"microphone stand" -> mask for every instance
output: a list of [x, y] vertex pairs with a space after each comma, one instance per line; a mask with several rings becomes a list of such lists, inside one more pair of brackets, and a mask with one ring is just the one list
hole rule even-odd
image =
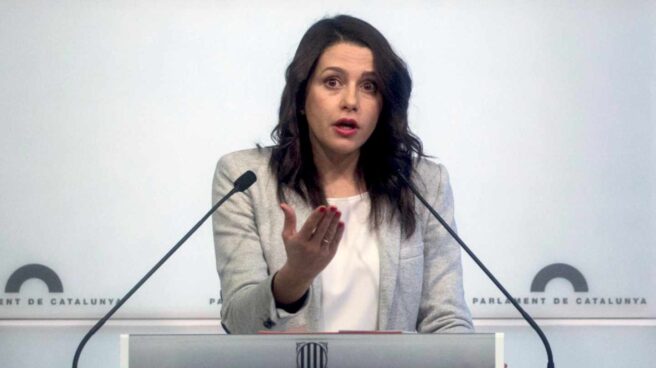
[[256, 180], [255, 174], [249, 170], [240, 176], [235, 182], [234, 188], [214, 205], [164, 256], [141, 280], [131, 288], [123, 298], [119, 299], [116, 305], [91, 328], [83, 338], [77, 348], [74, 356], [72, 368], [77, 368], [79, 358], [82, 350], [88, 341], [132, 295], [149, 279], [186, 241], [218, 208], [234, 194], [245, 190], [253, 184]]
[[547, 368], [554, 368], [553, 356], [549, 342], [541, 329], [533, 319], [515, 300], [512, 296], [501, 284], [470, 249], [458, 235], [439, 214], [423, 197], [410, 181], [406, 177], [400, 170], [397, 173], [401, 179], [410, 189], [422, 203], [431, 213], [444, 227], [448, 232], [452, 236], [498, 288], [506, 297], [535, 331], [539, 336], [545, 347], [548, 359]]

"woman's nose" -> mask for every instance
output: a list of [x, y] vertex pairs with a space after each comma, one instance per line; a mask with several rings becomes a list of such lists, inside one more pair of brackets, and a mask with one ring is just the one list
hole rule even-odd
[[342, 95], [342, 109], [350, 111], [357, 111], [358, 107], [358, 92], [356, 86], [349, 86], [346, 88], [344, 88]]

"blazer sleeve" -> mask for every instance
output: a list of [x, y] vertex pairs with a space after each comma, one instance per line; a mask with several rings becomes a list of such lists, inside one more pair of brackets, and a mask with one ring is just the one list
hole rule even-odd
[[[258, 190], [255, 185], [242, 193], [236, 193], [213, 214], [213, 233], [217, 268], [222, 288], [221, 293], [223, 301], [221, 312], [222, 324], [227, 333], [248, 334], [263, 330], [274, 330], [281, 326], [283, 321], [299, 313], [289, 313], [282, 309], [276, 307], [272, 291], [272, 281], [274, 270], [269, 270], [263, 251], [256, 223], [252, 191]], [[215, 203], [232, 189], [234, 181], [244, 170], [244, 162], [237, 157], [228, 155], [221, 158], [217, 164], [212, 187], [212, 202]]]
[[[427, 219], [423, 230], [424, 246], [424, 268], [422, 293], [417, 328], [418, 332], [473, 332], [473, 326], [470, 312], [464, 297], [460, 246], [440, 223], [426, 209]], [[426, 183], [430, 183], [424, 192], [427, 200], [455, 231], [454, 209], [453, 196], [446, 168], [440, 164], [431, 164], [431, 169], [422, 180]], [[436, 192], [433, 188], [435, 184], [438, 184]]]

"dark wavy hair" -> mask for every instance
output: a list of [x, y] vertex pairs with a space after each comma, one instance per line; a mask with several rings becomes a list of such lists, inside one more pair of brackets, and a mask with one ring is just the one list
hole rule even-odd
[[286, 83], [281, 100], [278, 123], [271, 134], [274, 145], [269, 165], [277, 180], [277, 193], [279, 201], [285, 202], [285, 188], [292, 190], [313, 207], [328, 204], [313, 158], [306, 117], [301, 111], [305, 106], [307, 84], [324, 50], [332, 45], [343, 42], [369, 48], [373, 55], [375, 71], [380, 82], [379, 89], [383, 99], [382, 109], [375, 130], [360, 150], [357, 173], [368, 191], [371, 203], [370, 219], [373, 227], [377, 229], [383, 219], [386, 207], [389, 211], [390, 222], [398, 213], [403, 234], [408, 238], [415, 232], [416, 224], [413, 194], [398, 177], [398, 170], [410, 179], [413, 171], [413, 159], [425, 157], [421, 141], [409, 130], [407, 113], [412, 87], [412, 81], [404, 61], [395, 54], [385, 37], [374, 27], [362, 20], [346, 15], [323, 19], [313, 24], [303, 36], [292, 61], [286, 71]]

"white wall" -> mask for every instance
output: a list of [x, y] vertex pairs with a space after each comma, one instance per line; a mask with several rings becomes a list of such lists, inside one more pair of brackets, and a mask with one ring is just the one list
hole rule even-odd
[[[377, 3], [345, 1], [308, 4], [300, 1], [264, 2], [186, 1], [96, 2], [6, 1], [0, 4], [0, 160], [0, 253], [0, 289], [23, 264], [45, 264], [61, 277], [64, 293], [49, 293], [40, 280], [26, 281], [18, 293], [0, 293], [0, 342], [16, 337], [15, 321], [39, 320], [40, 332], [21, 333], [26, 342], [74, 332], [68, 327], [50, 325], [47, 319], [77, 320], [99, 318], [109, 307], [74, 304], [119, 297], [210, 207], [210, 181], [217, 157], [232, 150], [268, 143], [284, 81], [283, 73], [305, 29], [322, 16], [346, 13], [364, 18], [382, 31], [410, 66], [415, 87], [411, 103], [411, 123], [429, 152], [448, 164], [455, 193], [460, 234], [517, 297], [539, 299], [525, 307], [537, 317], [575, 322], [591, 318], [656, 320], [656, 272], [651, 265], [656, 259], [656, 138], [654, 112], [656, 104], [656, 6], [651, 1], [487, 1], [434, 2], [414, 1]], [[202, 228], [116, 316], [125, 319], [217, 319], [219, 306], [209, 302], [220, 294], [209, 224]], [[466, 294], [477, 320], [518, 317], [508, 305], [488, 304], [500, 295], [468, 259], [464, 261]], [[586, 279], [590, 291], [578, 294], [564, 278], [550, 282], [545, 293], [530, 292], [531, 281], [540, 269], [552, 263], [566, 263], [578, 269]], [[553, 305], [554, 298], [569, 298], [569, 305]], [[633, 300], [631, 304], [607, 304], [617, 298]], [[29, 300], [42, 298], [44, 305], [28, 305]], [[557, 335], [567, 340], [567, 327]], [[656, 335], [652, 324], [647, 335]]]

